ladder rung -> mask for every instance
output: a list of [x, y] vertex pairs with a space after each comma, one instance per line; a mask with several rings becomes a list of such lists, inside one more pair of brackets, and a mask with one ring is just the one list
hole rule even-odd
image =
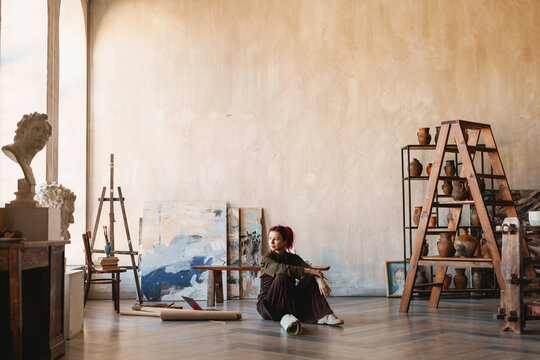
[[480, 178], [485, 178], [492, 179], [490, 178], [497, 179], [504, 179], [506, 178], [505, 175], [487, 174], [478, 174], [476, 175]]
[[460, 207], [463, 205], [469, 204], [473, 204], [476, 203], [472, 200], [467, 200], [463, 201], [453, 201], [437, 202], [433, 202], [433, 206], [436, 207]]
[[497, 148], [489, 148], [484, 145], [479, 145], [477, 146], [467, 146], [469, 152], [497, 152]]
[[437, 235], [443, 233], [448, 233], [452, 234], [456, 232], [457, 231], [454, 231], [446, 229], [442, 229], [438, 230], [430, 230], [426, 231], [426, 235]]
[[494, 267], [493, 266], [490, 258], [469, 258], [451, 257], [447, 257], [427, 256], [422, 258], [418, 261], [418, 265], [442, 266], [441, 265], [453, 267], [467, 267], [490, 268]]
[[442, 121], [441, 125], [459, 123], [463, 128], [470, 129], [475, 129], [490, 128], [490, 125], [488, 124], [474, 122], [463, 120], [458, 120], [452, 120]]
[[[463, 205], [471, 204], [469, 205], [475, 205], [475, 201], [473, 200], [465, 200], [463, 201], [453, 201], [437, 202], [433, 202], [433, 206], [436, 207], [460, 207]], [[514, 205], [513, 201], [507, 200], [485, 200], [484, 203], [487, 206], [514, 206]]]
[[435, 286], [441, 286], [443, 285], [442, 281], [441, 283], [432, 283], [416, 284], [415, 283], [414, 288], [419, 288]]
[[[105, 197], [103, 200], [104, 201], [110, 201], [110, 198], [109, 197]], [[121, 199], [117, 197], [112, 199], [114, 200], [112, 201], [118, 201]], [[123, 196], [122, 201], [125, 201], [125, 199]], [[102, 198], [98, 198], [98, 201], [100, 201], [101, 199]]]

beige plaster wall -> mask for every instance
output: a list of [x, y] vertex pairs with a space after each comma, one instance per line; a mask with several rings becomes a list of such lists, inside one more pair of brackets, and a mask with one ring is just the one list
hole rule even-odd
[[[331, 265], [330, 279], [335, 295], [382, 294], [385, 287], [384, 260], [402, 257], [400, 146], [416, 142], [417, 127], [433, 127], [443, 120], [458, 118], [491, 123], [512, 188], [540, 188], [540, 165], [537, 154], [540, 137], [540, 33], [539, 29], [540, 1], [415, 0], [369, 1], [246, 1], [174, 1], [94, 0], [90, 3], [91, 73], [89, 209], [88, 220], [92, 225], [101, 187], [108, 184], [108, 155], [117, 154], [116, 181], [124, 190], [132, 235], [135, 239], [144, 200], [228, 200], [231, 205], [264, 207], [266, 225], [289, 224], [297, 232], [297, 251], [313, 263]], [[431, 160], [427, 153], [418, 157], [424, 164]], [[119, 217], [117, 234], [123, 229]]]

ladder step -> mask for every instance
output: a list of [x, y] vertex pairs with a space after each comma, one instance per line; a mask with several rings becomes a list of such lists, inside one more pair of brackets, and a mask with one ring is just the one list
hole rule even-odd
[[[106, 197], [103, 200], [104, 201], [110, 201], [110, 198]], [[121, 199], [117, 197], [118, 198], [113, 198], [113, 201], [118, 201]], [[125, 198], [122, 198], [122, 201], [125, 201]], [[101, 199], [102, 198], [98, 198], [98, 201], [100, 201]]]
[[489, 148], [484, 145], [480, 145], [476, 146], [467, 146], [468, 150], [470, 153], [477, 152], [497, 152], [497, 149], [495, 148]]
[[[433, 206], [436, 207], [449, 207], [447, 208], [456, 207], [460, 207], [463, 205], [468, 205], [466, 204], [474, 205], [476, 201], [472, 200], [466, 200], [462, 201], [453, 201], [437, 202], [433, 202]], [[487, 206], [514, 206], [514, 205], [513, 201], [507, 200], [487, 200], [483, 202]]]
[[420, 288], [436, 286], [441, 286], [443, 285], [442, 281], [441, 283], [432, 283], [416, 284], [415, 283], [414, 288]]
[[454, 231], [446, 229], [433, 229], [435, 230], [430, 230], [426, 231], [426, 235], [437, 235], [443, 233], [448, 233], [452, 234], [456, 232], [457, 231]]
[[494, 179], [505, 179], [506, 177], [505, 175], [487, 174], [477, 174], [477, 177], [481, 178], [485, 178], [489, 179], [493, 178]]
[[474, 122], [463, 120], [458, 120], [460, 119], [456, 120], [451, 120], [443, 121], [442, 120], [441, 125], [448, 124], [452, 124], [459, 123], [463, 128], [470, 129], [475, 129], [490, 128], [490, 125], [488, 124]]
[[492, 264], [491, 259], [487, 258], [467, 258], [451, 257], [429, 256], [425, 256], [420, 259], [418, 263], [419, 265], [440, 266], [445, 266], [461, 268], [460, 267], [466, 268], [468, 267], [489, 268], [493, 268]]

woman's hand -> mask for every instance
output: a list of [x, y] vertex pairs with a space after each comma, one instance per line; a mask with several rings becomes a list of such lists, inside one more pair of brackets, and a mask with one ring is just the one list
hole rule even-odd
[[331, 289], [326, 282], [322, 276], [320, 277], [316, 277], [316, 280], [319, 286], [319, 290], [322, 296], [327, 297], [330, 295], [331, 291]]
[[306, 274], [313, 275], [319, 278], [324, 278], [323, 272], [320, 270], [315, 269], [311, 268], [304, 268], [304, 273]]

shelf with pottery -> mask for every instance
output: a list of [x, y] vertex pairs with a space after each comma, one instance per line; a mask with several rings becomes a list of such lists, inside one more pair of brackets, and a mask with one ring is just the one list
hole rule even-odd
[[[500, 289], [505, 289], [505, 282], [501, 272], [501, 260], [494, 233], [495, 206], [503, 206], [508, 218], [517, 216], [511, 193], [490, 125], [459, 120], [441, 122], [440, 135], [435, 147], [429, 146], [431, 138], [425, 128], [421, 128], [418, 137], [419, 143], [424, 146], [404, 147], [409, 151], [413, 149], [436, 149], [434, 159], [426, 168], [429, 175], [422, 206], [415, 207], [415, 237], [411, 255], [399, 311], [408, 313], [412, 294], [420, 288], [425, 289], [426, 285], [417, 284], [418, 277], [425, 278], [426, 266], [437, 267], [435, 278], [431, 283], [431, 293], [428, 307], [437, 308], [442, 290], [447, 291], [447, 269], [451, 267], [456, 270], [455, 286], [461, 292], [468, 292], [472, 290], [483, 290], [485, 286], [472, 285], [472, 289], [467, 289], [466, 269], [471, 268], [473, 285], [480, 275], [493, 274]], [[476, 213], [481, 229], [476, 235], [484, 234], [485, 239], [482, 244], [481, 257], [476, 257], [474, 253], [479, 244], [477, 238], [468, 234], [461, 224], [461, 217], [466, 209]], [[423, 165], [415, 158], [409, 164], [407, 171], [409, 188], [409, 219], [411, 214], [410, 188], [411, 178], [421, 177]], [[436, 248], [441, 256], [428, 256], [427, 235], [441, 235]], [[438, 225], [439, 215], [432, 224], [433, 213], [438, 212], [442, 208], [448, 209], [448, 227], [442, 230]], [[452, 199], [439, 199], [440, 180], [443, 182], [442, 190], [445, 195], [452, 195]], [[528, 277], [535, 278], [534, 268], [529, 263], [525, 271]], [[529, 258], [530, 254], [525, 243], [523, 249], [523, 258]], [[484, 171], [484, 159], [489, 160], [488, 171]], [[486, 185], [485, 179], [490, 180], [490, 190], [485, 191]], [[412, 223], [404, 224], [412, 232]], [[500, 200], [494, 197], [497, 187]], [[459, 228], [464, 229], [465, 234], [459, 235]], [[456, 249], [461, 257], [453, 257]], [[447, 160], [450, 154], [456, 160]], [[490, 214], [488, 206], [493, 206]], [[448, 145], [449, 140], [455, 143]], [[497, 180], [496, 188], [493, 180]]]

